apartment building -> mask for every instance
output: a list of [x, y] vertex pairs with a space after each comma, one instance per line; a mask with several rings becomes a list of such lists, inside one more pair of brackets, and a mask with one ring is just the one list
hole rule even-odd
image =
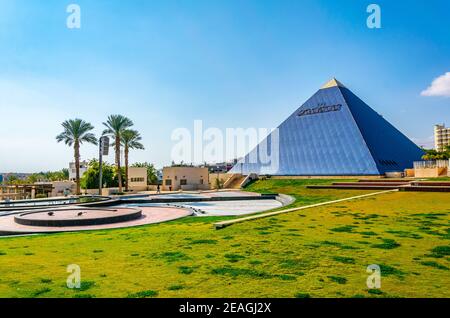
[[450, 128], [446, 128], [445, 125], [435, 125], [434, 130], [435, 145], [435, 149], [438, 151], [443, 151], [445, 148], [445, 146], [450, 146]]

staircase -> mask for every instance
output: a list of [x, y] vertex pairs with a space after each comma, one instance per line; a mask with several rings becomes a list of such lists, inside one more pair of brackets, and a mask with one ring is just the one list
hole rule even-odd
[[229, 189], [240, 189], [241, 187], [242, 182], [246, 179], [247, 176], [243, 175], [233, 175], [231, 180], [224, 185], [226, 185], [225, 187]]

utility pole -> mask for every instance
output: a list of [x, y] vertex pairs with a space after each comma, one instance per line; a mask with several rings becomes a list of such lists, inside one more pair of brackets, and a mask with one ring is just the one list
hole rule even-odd
[[104, 136], [99, 139], [99, 194], [101, 197], [102, 193], [102, 186], [103, 188], [102, 179], [102, 169], [103, 159], [103, 155], [108, 156], [109, 152], [109, 138], [106, 136]]

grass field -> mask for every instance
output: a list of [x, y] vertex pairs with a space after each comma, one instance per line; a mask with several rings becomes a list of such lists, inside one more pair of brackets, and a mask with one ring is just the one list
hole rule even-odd
[[[226, 218], [189, 218], [163, 224], [127, 229], [0, 239], [0, 297], [450, 297], [450, 195], [443, 193], [420, 193], [398, 192], [301, 211], [234, 225], [219, 231], [213, 230], [212, 223]], [[298, 200], [293, 204], [298, 206], [366, 193], [362, 191], [310, 190], [305, 188], [306, 184], [332, 181], [328, 180], [268, 180], [253, 183], [248, 190], [262, 192], [279, 192], [293, 195]], [[368, 290], [366, 286], [366, 267], [371, 264], [379, 264], [382, 272], [381, 290]], [[72, 290], [66, 287], [68, 264], [78, 264], [81, 268], [82, 289]]]
[[450, 177], [440, 177], [438, 178], [428, 178], [427, 181], [450, 181]]

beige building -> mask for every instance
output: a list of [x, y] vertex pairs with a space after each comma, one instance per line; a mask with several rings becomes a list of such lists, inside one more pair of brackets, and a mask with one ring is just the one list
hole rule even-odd
[[136, 191], [143, 191], [147, 190], [147, 168], [143, 167], [144, 168], [134, 167], [129, 167], [128, 170], [128, 182], [129, 190]]
[[207, 190], [210, 188], [209, 183], [209, 173], [208, 168], [192, 167], [164, 167], [163, 170], [163, 181], [162, 190], [167, 191], [190, 190]]
[[51, 183], [45, 183], [41, 184], [17, 185], [0, 185], [0, 201], [5, 200], [22, 200], [48, 197], [52, 196], [53, 187]]
[[434, 161], [426, 161], [414, 162], [414, 177], [419, 178], [429, 178], [442, 177], [450, 175], [449, 167], [450, 165], [450, 160], [436, 160]]
[[450, 128], [446, 128], [445, 125], [435, 125], [434, 130], [435, 145], [435, 149], [438, 151], [443, 151], [445, 147], [446, 146], [450, 146]]
[[57, 197], [69, 195], [72, 195], [76, 193], [76, 183], [71, 181], [56, 181], [52, 182], [38, 182], [33, 185], [50, 186], [51, 186], [52, 190], [53, 191], [47, 195], [50, 197]]

